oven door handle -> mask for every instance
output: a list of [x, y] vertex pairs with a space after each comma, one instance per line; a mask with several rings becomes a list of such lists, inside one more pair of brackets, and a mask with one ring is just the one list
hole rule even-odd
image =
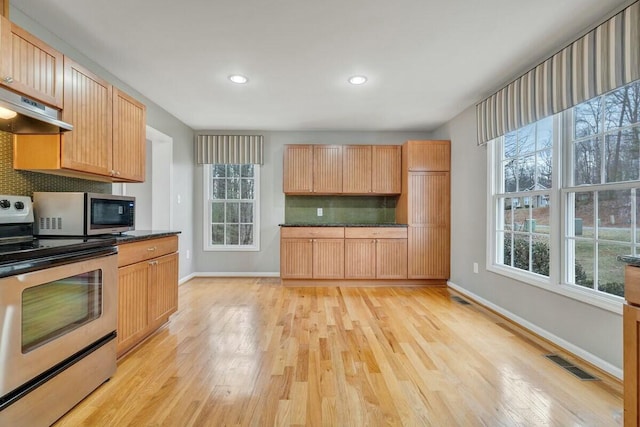
[[5, 263], [0, 266], [0, 278], [16, 275], [72, 263], [117, 254], [117, 246], [109, 246], [107, 247], [95, 248], [77, 251], [33, 259], [23, 259], [18, 261]]

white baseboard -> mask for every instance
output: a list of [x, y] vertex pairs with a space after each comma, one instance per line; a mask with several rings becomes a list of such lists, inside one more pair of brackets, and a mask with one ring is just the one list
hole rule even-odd
[[575, 345], [524, 319], [485, 299], [450, 281], [447, 285], [464, 296], [465, 295], [492, 310], [498, 313], [519, 325], [542, 337], [580, 358], [590, 363], [600, 369], [621, 380], [623, 377], [623, 370], [603, 360], [591, 353]]
[[179, 280], [178, 285], [181, 285], [185, 283], [191, 279], [197, 276], [196, 275], [195, 273], [192, 273], [180, 279]]

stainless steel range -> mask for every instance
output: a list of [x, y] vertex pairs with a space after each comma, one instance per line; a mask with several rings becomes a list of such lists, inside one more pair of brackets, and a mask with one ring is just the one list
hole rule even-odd
[[34, 238], [32, 205], [29, 197], [0, 195], [0, 426], [49, 426], [114, 374], [116, 367], [115, 343], [117, 319], [117, 250], [114, 238]]

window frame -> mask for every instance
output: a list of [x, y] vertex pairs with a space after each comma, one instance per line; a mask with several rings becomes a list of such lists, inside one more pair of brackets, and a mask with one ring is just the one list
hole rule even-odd
[[[217, 164], [205, 164], [203, 174], [203, 243], [203, 251], [232, 252], [253, 252], [260, 251], [260, 191], [261, 169], [259, 164], [252, 164], [254, 167], [254, 199], [253, 245], [215, 245], [211, 243], [211, 222], [212, 214], [211, 209], [213, 201], [222, 199], [214, 199], [212, 196], [212, 169]], [[244, 199], [238, 199], [239, 202]], [[226, 201], [230, 199], [223, 199]]]
[[498, 193], [502, 186], [502, 158], [498, 158], [503, 148], [504, 135], [487, 143], [487, 215], [488, 219], [487, 236], [486, 270], [534, 286], [616, 313], [621, 314], [624, 300], [620, 297], [566, 282], [568, 256], [565, 239], [568, 222], [568, 206], [564, 199], [567, 189], [561, 184], [567, 182], [567, 173], [573, 174], [572, 164], [573, 156], [566, 151], [572, 149], [572, 145], [565, 143], [567, 127], [564, 123], [570, 120], [566, 111], [553, 116], [553, 128], [552, 163], [553, 171], [551, 188], [548, 192], [550, 196], [549, 277], [497, 263], [499, 257], [498, 250], [502, 250], [502, 246], [497, 240], [500, 217], [497, 200], [510, 193]]

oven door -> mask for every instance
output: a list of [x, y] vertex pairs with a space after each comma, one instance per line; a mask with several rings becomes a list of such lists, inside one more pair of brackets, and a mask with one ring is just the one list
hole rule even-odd
[[30, 381], [62, 361], [66, 360], [117, 329], [117, 255], [108, 255], [55, 266], [26, 273], [0, 278], [0, 396], [3, 396]]

